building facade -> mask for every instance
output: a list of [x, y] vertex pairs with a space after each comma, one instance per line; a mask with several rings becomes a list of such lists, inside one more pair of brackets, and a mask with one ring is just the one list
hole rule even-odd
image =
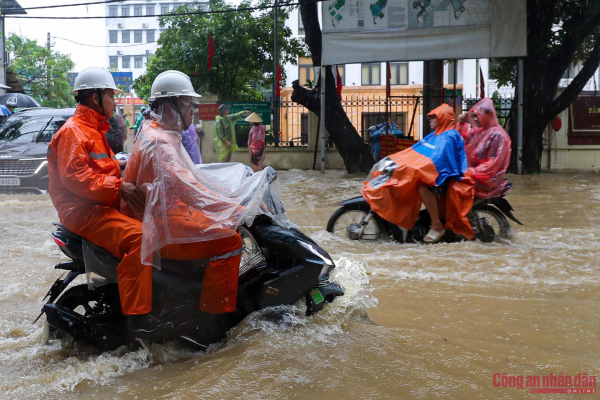
[[106, 4], [105, 9], [106, 16], [112, 17], [106, 19], [106, 53], [105, 60], [107, 69], [111, 68], [120, 72], [132, 72], [134, 80], [145, 72], [148, 60], [155, 53], [158, 46], [157, 42], [164, 27], [160, 26], [158, 17], [171, 12], [176, 12], [180, 7], [185, 5], [196, 10], [208, 10], [208, 5], [206, 1], [181, 0], [177, 1], [167, 0], [128, 0]]

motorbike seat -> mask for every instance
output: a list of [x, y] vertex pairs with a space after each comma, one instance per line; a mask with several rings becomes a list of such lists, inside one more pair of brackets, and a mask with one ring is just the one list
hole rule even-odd
[[[85, 261], [86, 271], [96, 273], [108, 281], [117, 283], [117, 267], [121, 260], [106, 250], [92, 243], [80, 236], [70, 231], [59, 223], [53, 223], [58, 229], [52, 235], [63, 241], [68, 242], [68, 246], [71, 251], [77, 255], [79, 260]], [[168, 272], [183, 277], [192, 279], [201, 282], [203, 278], [205, 270], [209, 263], [209, 259], [201, 259], [188, 261], [184, 261], [167, 259], [161, 259], [161, 271]]]
[[[208, 265], [208, 260], [181, 261], [175, 260], [162, 260], [161, 266], [161, 270], [153, 269], [152, 280], [157, 293], [161, 293], [166, 290], [172, 290], [182, 293], [199, 293], [202, 288], [202, 281], [206, 266]], [[84, 239], [83, 240], [83, 249], [85, 260], [86, 272], [96, 274], [104, 279], [97, 279], [98, 284], [111, 283], [118, 283], [117, 268], [122, 259], [115, 257], [108, 251]]]

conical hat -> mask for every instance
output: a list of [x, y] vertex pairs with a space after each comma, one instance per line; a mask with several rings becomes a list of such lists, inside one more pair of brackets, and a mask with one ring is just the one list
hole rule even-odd
[[244, 120], [251, 123], [262, 123], [263, 121], [258, 114], [254, 113], [253, 113]]

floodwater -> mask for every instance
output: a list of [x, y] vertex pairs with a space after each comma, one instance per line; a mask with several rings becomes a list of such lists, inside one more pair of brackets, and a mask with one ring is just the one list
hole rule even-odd
[[44, 341], [43, 319], [32, 325], [40, 310], [42, 297], [60, 273], [52, 267], [63, 258], [49, 236], [57, 217], [48, 195], [0, 195], [0, 399], [72, 398], [261, 399], [295, 399], [506, 398], [534, 398], [527, 388], [494, 387], [494, 373], [513, 375], [600, 374], [600, 175], [595, 173], [557, 173], [511, 178], [516, 187], [508, 196], [524, 226], [513, 225], [515, 236], [507, 243], [484, 244], [476, 242], [430, 245], [403, 245], [387, 242], [352, 242], [334, 237], [325, 231], [325, 223], [340, 201], [358, 194], [364, 178], [333, 171], [323, 176], [314, 171], [280, 171], [283, 199], [291, 219], [330, 252], [338, 266], [335, 277], [347, 293], [314, 317], [304, 318], [301, 305], [283, 307], [284, 319], [278, 323], [259, 313], [250, 316], [230, 333], [227, 343], [199, 353], [175, 344], [125, 348], [103, 354], [86, 345]]

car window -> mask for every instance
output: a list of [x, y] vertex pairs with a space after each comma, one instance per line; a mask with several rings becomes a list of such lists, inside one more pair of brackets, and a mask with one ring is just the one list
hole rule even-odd
[[48, 116], [40, 117], [13, 115], [7, 119], [4, 123], [0, 125], [0, 141], [8, 141], [16, 144], [19, 143], [30, 143], [35, 141], [40, 131], [46, 127], [52, 118]]
[[62, 119], [58, 117], [54, 117], [50, 123], [45, 127], [40, 135], [37, 140], [37, 142], [50, 142], [53, 137], [59, 129], [63, 126], [67, 119]]

